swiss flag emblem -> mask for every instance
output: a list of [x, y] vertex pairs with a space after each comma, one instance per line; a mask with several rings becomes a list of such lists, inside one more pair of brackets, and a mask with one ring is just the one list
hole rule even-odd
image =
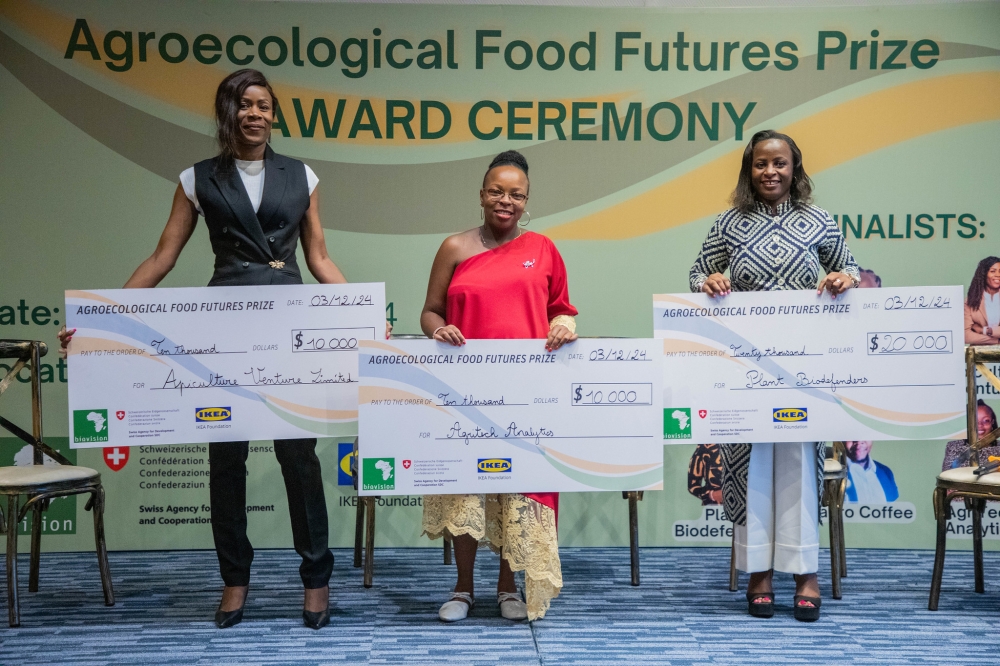
[[403, 464], [404, 469], [408, 469], [411, 467], [412, 461], [408, 459], [402, 461], [402, 466]]
[[704, 409], [702, 409], [698, 411], [698, 413], [699, 417], [703, 419], [706, 418], [708, 412]]
[[103, 455], [106, 465], [115, 472], [120, 471], [127, 464], [129, 457], [129, 447], [107, 447], [103, 449]]
[[120, 410], [116, 411], [116, 416], [119, 421], [123, 420], [125, 417], [126, 412], [123, 410]]

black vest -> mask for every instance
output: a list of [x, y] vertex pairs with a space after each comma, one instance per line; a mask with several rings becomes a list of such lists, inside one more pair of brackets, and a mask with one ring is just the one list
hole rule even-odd
[[208, 286], [244, 285], [301, 284], [302, 280], [296, 259], [296, 250], [300, 232], [300, 223], [310, 203], [305, 167], [301, 161], [275, 154], [268, 145], [264, 157], [264, 184], [261, 202], [256, 214], [235, 165], [228, 174], [216, 173], [217, 157], [194, 164], [196, 196], [204, 214], [215, 257], [214, 274]]

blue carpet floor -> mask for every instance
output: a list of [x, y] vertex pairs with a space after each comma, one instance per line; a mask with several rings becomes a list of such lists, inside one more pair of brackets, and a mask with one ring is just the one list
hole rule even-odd
[[27, 594], [27, 558], [21, 557], [22, 627], [0, 629], [0, 665], [262, 664], [421, 663], [502, 664], [999, 664], [1000, 553], [986, 553], [987, 594], [974, 594], [970, 552], [949, 552], [939, 612], [926, 611], [933, 552], [848, 550], [850, 577], [844, 580], [842, 601], [831, 600], [827, 573], [821, 572], [824, 600], [822, 620], [812, 625], [795, 622], [791, 616], [791, 576], [776, 579], [777, 615], [768, 621], [747, 616], [743, 594], [727, 592], [729, 549], [642, 549], [642, 586], [630, 587], [627, 549], [562, 549], [565, 588], [543, 621], [517, 624], [502, 620], [490, 593], [499, 561], [490, 553], [482, 551], [476, 568], [480, 602], [468, 620], [451, 626], [438, 622], [436, 612], [454, 581], [454, 568], [443, 566], [440, 549], [380, 549], [376, 551], [375, 586], [367, 591], [361, 585], [361, 570], [351, 567], [351, 551], [338, 550], [332, 588], [332, 625], [318, 632], [302, 627], [297, 557], [293, 551], [258, 551], [244, 623], [221, 632], [210, 622], [221, 590], [214, 553], [205, 551], [111, 553], [111, 565], [118, 604], [104, 608], [94, 554], [43, 554], [40, 592]]

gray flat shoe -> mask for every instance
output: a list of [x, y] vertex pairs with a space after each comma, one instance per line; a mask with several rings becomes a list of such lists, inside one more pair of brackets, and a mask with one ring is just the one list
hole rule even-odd
[[500, 592], [498, 595], [498, 604], [500, 608], [502, 617], [509, 620], [520, 621], [527, 619], [528, 615], [526, 605], [518, 593]]
[[457, 622], [465, 619], [474, 604], [474, 600], [471, 594], [462, 592], [454, 592], [451, 599], [443, 605], [439, 610], [439, 619], [445, 622]]

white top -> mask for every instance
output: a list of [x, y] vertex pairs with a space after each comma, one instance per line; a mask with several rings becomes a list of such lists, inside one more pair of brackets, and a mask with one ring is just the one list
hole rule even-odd
[[[1000, 292], [992, 295], [984, 290], [983, 299], [987, 320], [987, 325], [995, 329], [1000, 325]], [[994, 331], [994, 336], [997, 334]]]
[[847, 462], [851, 480], [859, 503], [885, 503], [887, 500], [885, 492], [877, 475], [877, 469], [870, 456], [863, 465], [848, 458]]
[[[265, 172], [264, 160], [248, 161], [236, 159], [234, 161], [255, 213], [258, 209], [262, 198]], [[179, 177], [180, 183], [186, 196], [194, 205], [200, 215], [204, 215], [196, 196], [194, 167], [190, 167], [182, 172]], [[312, 194], [319, 182], [318, 178], [308, 165], [304, 165], [307, 179], [308, 193]]]

